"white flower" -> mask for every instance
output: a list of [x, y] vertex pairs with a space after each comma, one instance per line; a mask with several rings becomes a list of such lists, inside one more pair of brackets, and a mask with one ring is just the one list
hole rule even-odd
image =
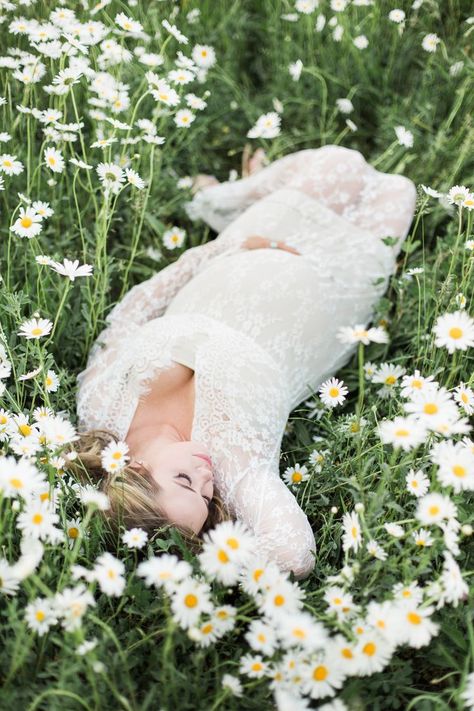
[[343, 550], [346, 552], [350, 550], [357, 552], [362, 541], [361, 529], [357, 513], [355, 511], [350, 513], [345, 513], [343, 517]]
[[140, 177], [138, 173], [132, 169], [126, 167], [125, 174], [128, 182], [135, 187], [141, 191], [145, 186], [144, 180]]
[[368, 45], [369, 43], [367, 37], [364, 35], [360, 35], [356, 37], [355, 37], [353, 41], [354, 45], [359, 49], [365, 49]]
[[427, 529], [421, 528], [413, 532], [412, 535], [416, 545], [422, 547], [428, 547], [433, 545], [434, 541], [433, 537]]
[[381, 441], [386, 444], [392, 444], [394, 448], [402, 448], [405, 452], [417, 447], [425, 441], [427, 434], [427, 429], [425, 425], [413, 417], [406, 417], [398, 416], [392, 421], [383, 419], [378, 425], [377, 430]]
[[339, 380], [333, 377], [323, 383], [319, 388], [320, 398], [324, 403], [326, 405], [330, 407], [334, 407], [344, 402], [349, 389], [344, 385], [342, 380]]
[[474, 709], [474, 672], [467, 675], [463, 692], [460, 694], [460, 698], [465, 702], [465, 706], [471, 711]]
[[424, 36], [422, 43], [422, 47], [425, 51], [430, 52], [436, 52], [438, 43], [442, 40], [434, 33], [429, 33]]
[[181, 582], [172, 592], [171, 608], [173, 613], [172, 618], [184, 629], [189, 628], [197, 623], [201, 613], [206, 612], [210, 613], [212, 610], [212, 603], [210, 599], [211, 590], [208, 584], [189, 577]]
[[276, 112], [270, 112], [260, 116], [254, 126], [245, 134], [250, 138], [256, 138], [260, 137], [267, 138], [272, 138], [278, 136], [280, 132], [281, 116]]
[[432, 606], [424, 608], [418, 607], [412, 604], [402, 604], [396, 613], [397, 619], [397, 644], [407, 644], [412, 647], [417, 648], [427, 645], [433, 636], [439, 633], [439, 625], [431, 620], [430, 616], [434, 610]]
[[413, 147], [413, 134], [403, 126], [397, 126], [394, 128], [399, 144], [408, 147]]
[[140, 22], [134, 20], [122, 12], [115, 15], [115, 22], [120, 27], [127, 32], [132, 33], [140, 33], [144, 30]]
[[81, 583], [74, 588], [66, 588], [60, 593], [56, 593], [53, 604], [56, 611], [62, 618], [62, 625], [66, 631], [71, 631], [78, 629], [81, 625], [82, 619], [89, 605], [93, 607], [96, 603], [91, 592], [85, 588], [85, 584]]
[[456, 507], [449, 497], [443, 495], [437, 492], [433, 492], [424, 496], [419, 499], [416, 513], [416, 517], [420, 520], [422, 524], [437, 524], [446, 519], [456, 518]]
[[16, 156], [9, 154], [2, 154], [0, 157], [0, 171], [4, 172], [7, 175], [18, 175], [25, 169], [21, 161], [16, 160]]
[[39, 318], [32, 318], [22, 323], [17, 335], [24, 336], [29, 339], [38, 339], [50, 333], [53, 323], [49, 319]]
[[216, 58], [215, 51], [213, 47], [208, 45], [202, 45], [198, 44], [193, 47], [192, 53], [192, 58], [197, 66], [207, 69], [213, 66], [216, 62]]
[[394, 523], [385, 523], [384, 526], [385, 530], [391, 535], [396, 538], [401, 538], [404, 534], [405, 533], [403, 527], [398, 524]]
[[241, 697], [243, 693], [243, 689], [240, 680], [236, 677], [232, 675], [225, 673], [222, 678], [222, 688], [229, 689], [234, 696]]
[[188, 128], [195, 119], [195, 114], [188, 109], [180, 109], [176, 114], [174, 118], [175, 124], [179, 127], [184, 127]]
[[310, 477], [307, 467], [304, 465], [295, 464], [295, 467], [288, 467], [283, 474], [283, 478], [288, 485], [298, 485], [305, 481], [307, 481]]
[[474, 490], [474, 454], [465, 446], [463, 442], [454, 442], [449, 440], [435, 443], [431, 449], [432, 461], [438, 464], [439, 468], [436, 476], [443, 486], [452, 486], [455, 492], [459, 493], [464, 490]]
[[182, 246], [186, 236], [186, 231], [174, 225], [173, 227], [165, 231], [163, 235], [163, 244], [169, 249], [174, 249]]
[[112, 473], [116, 471], [120, 471], [126, 464], [129, 458], [127, 455], [129, 448], [125, 441], [120, 440], [116, 442], [114, 440], [104, 447], [101, 452], [101, 462], [102, 466], [107, 472]]
[[471, 194], [467, 187], [458, 185], [454, 185], [448, 192], [446, 196], [447, 200], [449, 204], [455, 204], [459, 206], [462, 206], [467, 197]]
[[162, 20], [162, 25], [179, 43], [186, 44], [188, 43], [188, 38], [182, 33], [178, 29], [175, 25], [171, 25], [166, 19]]
[[341, 327], [338, 329], [337, 336], [338, 340], [342, 343], [354, 343], [361, 342], [365, 345], [369, 345], [370, 342], [385, 343], [389, 341], [387, 331], [381, 327], [372, 327], [368, 329], [365, 328], [364, 324], [357, 324], [354, 326]]
[[24, 618], [29, 628], [37, 633], [41, 636], [49, 631], [50, 627], [56, 624], [58, 620], [57, 612], [55, 611], [53, 598], [44, 598], [38, 597], [26, 605], [24, 612]]
[[63, 156], [62, 156], [61, 152], [53, 147], [48, 147], [45, 151], [44, 156], [46, 164], [53, 172], [58, 173], [62, 173], [65, 165]]
[[454, 389], [453, 394], [454, 400], [460, 404], [467, 414], [474, 414], [474, 393], [473, 389], [469, 387], [462, 382]]
[[110, 506], [110, 501], [108, 496], [91, 485], [82, 486], [79, 491], [78, 496], [84, 505], [91, 505], [96, 507], [101, 510], [107, 510]]
[[79, 260], [72, 261], [66, 258], [65, 258], [62, 264], [53, 260], [48, 264], [52, 269], [58, 273], [68, 277], [70, 281], [74, 281], [76, 277], [85, 276], [91, 276], [93, 268], [91, 265], [86, 264], [79, 266]]
[[305, 14], [311, 14], [315, 10], [319, 3], [319, 0], [296, 0], [295, 5], [295, 9], [299, 12]]
[[192, 573], [192, 568], [187, 561], [180, 561], [175, 555], [167, 554], [161, 554], [140, 563], [137, 568], [137, 575], [145, 578], [145, 583], [149, 586], [153, 585], [157, 588], [164, 587], [167, 592], [171, 592], [184, 580], [190, 577]]
[[111, 190], [115, 193], [119, 192], [121, 185], [125, 180], [125, 174], [121, 167], [109, 162], [107, 163], [99, 163], [96, 169], [98, 175], [104, 187]]
[[383, 560], [387, 559], [387, 554], [379, 544], [375, 540], [371, 540], [366, 544], [366, 548], [369, 554], [378, 559]]
[[398, 23], [402, 23], [405, 19], [405, 12], [402, 10], [398, 9], [394, 9], [389, 12], [388, 17], [392, 22]]
[[424, 496], [427, 492], [429, 488], [429, 480], [422, 470], [415, 471], [411, 467], [406, 476], [406, 487], [408, 491], [418, 497]]
[[121, 596], [126, 585], [126, 581], [123, 575], [125, 568], [124, 563], [115, 557], [110, 552], [105, 552], [98, 557], [95, 563], [93, 571], [94, 573], [94, 578], [99, 584], [101, 591], [107, 595], [119, 597]]
[[135, 527], [131, 529], [126, 531], [122, 536], [122, 541], [130, 548], [136, 548], [141, 549], [145, 544], [148, 538], [148, 534], [145, 530]]
[[300, 77], [303, 66], [303, 63], [301, 59], [299, 59], [295, 62], [289, 64], [288, 68], [289, 72], [292, 77], [294, 81], [298, 81]]
[[21, 237], [31, 238], [41, 233], [42, 229], [42, 216], [38, 214], [34, 208], [30, 207], [25, 208], [20, 206], [20, 214], [10, 229], [16, 234]]
[[338, 110], [342, 113], [346, 114], [351, 113], [354, 109], [354, 107], [350, 99], [344, 98], [338, 98], [337, 100], [336, 98], [336, 103]]

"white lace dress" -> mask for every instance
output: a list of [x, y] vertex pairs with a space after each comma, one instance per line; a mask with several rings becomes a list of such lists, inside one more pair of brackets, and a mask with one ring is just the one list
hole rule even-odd
[[[314, 568], [315, 539], [311, 524], [279, 474], [280, 444], [290, 411], [316, 391], [317, 387], [350, 360], [356, 346], [343, 346], [336, 338], [338, 327], [370, 322], [375, 304], [386, 289], [398, 252], [413, 219], [416, 197], [415, 185], [406, 177], [379, 172], [372, 168], [358, 151], [333, 145], [291, 153], [248, 178], [202, 189], [185, 208], [193, 219], [203, 219], [220, 234], [214, 241], [186, 250], [177, 260], [146, 281], [132, 288], [107, 316], [107, 326], [92, 347], [85, 370], [78, 375], [77, 407], [80, 430], [103, 426], [124, 439], [141, 395], [162, 371], [177, 361], [195, 370], [195, 409], [191, 437], [206, 444], [215, 465], [215, 487], [234, 517], [246, 523], [256, 535], [261, 553], [302, 579]], [[246, 249], [240, 246], [252, 233], [288, 243], [302, 253], [298, 255], [279, 249]], [[381, 240], [385, 235], [400, 238], [390, 247]]]

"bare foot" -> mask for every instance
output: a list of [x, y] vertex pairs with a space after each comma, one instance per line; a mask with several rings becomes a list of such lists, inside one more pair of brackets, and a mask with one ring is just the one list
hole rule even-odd
[[251, 156], [251, 145], [246, 143], [242, 156], [242, 177], [247, 177], [261, 170], [264, 166], [269, 164], [268, 158], [265, 152], [262, 148], [258, 148], [255, 152], [253, 156]]
[[191, 193], [194, 194], [198, 191], [206, 187], [219, 184], [219, 181], [213, 176], [205, 174], [199, 174], [194, 177], [193, 184], [191, 188]]

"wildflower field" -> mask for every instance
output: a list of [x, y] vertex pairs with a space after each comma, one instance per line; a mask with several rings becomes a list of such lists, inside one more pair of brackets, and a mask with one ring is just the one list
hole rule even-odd
[[[473, 60], [474, 17], [471, 3], [460, 0], [420, 0], [392, 3], [382, 0], [133, 0], [71, 1], [0, 0], [0, 201], [1, 205], [0, 274], [0, 707], [22, 710], [230, 711], [235, 710], [474, 709], [474, 548], [473, 541], [474, 479], [474, 409]], [[291, 413], [282, 446], [281, 474], [313, 525], [317, 546], [315, 569], [300, 582], [253, 554], [252, 534], [237, 522], [223, 522], [207, 535], [200, 553], [192, 553], [173, 526], [150, 538], [141, 529], [123, 530], [112, 549], [101, 513], [108, 503], [95, 484], [81, 485], [68, 469], [74, 460], [76, 379], [111, 307], [132, 287], [176, 260], [187, 249], [216, 237], [205, 223], [190, 221], [182, 205], [191, 198], [192, 176], [208, 172], [222, 181], [240, 178], [244, 144], [264, 148], [270, 161], [300, 149], [335, 144], [359, 150], [377, 170], [406, 175], [417, 184], [417, 212], [373, 324], [347, 324], [339, 338], [358, 344], [350, 363]], [[125, 458], [122, 442], [103, 452], [104, 475]]]

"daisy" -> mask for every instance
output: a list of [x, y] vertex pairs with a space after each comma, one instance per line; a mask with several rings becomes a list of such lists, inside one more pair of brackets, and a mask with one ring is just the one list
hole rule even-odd
[[345, 677], [345, 673], [341, 668], [338, 660], [332, 649], [328, 646], [324, 655], [318, 655], [319, 659], [315, 661], [305, 663], [302, 667], [303, 680], [301, 685], [301, 689], [304, 694], [308, 694], [313, 698], [322, 698], [326, 696], [334, 696], [336, 690], [342, 686]]
[[[37, 470], [33, 463], [26, 459], [17, 460], [12, 456], [0, 457], [0, 489], [4, 497], [13, 498], [19, 496], [23, 498], [28, 498], [37, 490], [46, 483], [45, 474]], [[0, 421], [3, 419], [0, 413]]]
[[295, 9], [299, 12], [305, 14], [311, 14], [315, 10], [319, 3], [319, 0], [296, 0], [295, 5]]
[[288, 485], [298, 485], [305, 481], [309, 480], [310, 475], [306, 466], [304, 465], [300, 467], [298, 463], [293, 467], [288, 467], [283, 475], [283, 478]]
[[392, 600], [386, 600], [380, 603], [373, 600], [367, 606], [366, 619], [369, 625], [377, 630], [380, 635], [391, 644], [395, 644], [396, 638], [396, 612], [398, 608], [396, 602]]
[[17, 335], [24, 336], [29, 339], [38, 339], [50, 333], [53, 323], [49, 319], [39, 318], [32, 318], [22, 323]]
[[400, 583], [395, 584], [391, 589], [395, 599], [401, 602], [407, 602], [417, 604], [421, 603], [423, 596], [423, 590], [418, 585], [417, 580], [407, 585]]
[[303, 66], [303, 63], [301, 59], [298, 59], [297, 61], [288, 65], [288, 70], [294, 81], [298, 81], [300, 77]]
[[359, 323], [354, 326], [342, 326], [337, 333], [337, 339], [342, 343], [362, 343], [367, 346], [372, 341], [376, 343], [388, 343], [388, 335], [386, 330], [377, 326], [367, 329], [365, 327], [363, 323]]
[[[229, 562], [239, 566], [244, 565], [249, 561], [255, 546], [255, 540], [253, 535], [244, 523], [238, 520], [228, 520], [218, 523], [212, 530], [205, 533], [202, 539], [207, 543], [215, 546], [218, 550], [218, 555], [220, 559], [225, 565]], [[228, 561], [224, 561], [227, 556]]]
[[364, 35], [360, 35], [356, 37], [355, 37], [353, 41], [353, 44], [359, 49], [365, 49], [368, 45], [369, 43], [367, 37]]
[[181, 69], [177, 70], [173, 70], [169, 71], [167, 75], [167, 79], [172, 82], [179, 85], [185, 85], [193, 81], [195, 77], [193, 72], [187, 69]]
[[365, 365], [363, 366], [366, 379], [371, 380], [377, 370], [378, 365], [369, 361], [363, 364]]
[[179, 43], [186, 44], [188, 43], [188, 39], [185, 35], [181, 33], [175, 25], [171, 25], [165, 18], [161, 24]]
[[101, 462], [102, 466], [107, 472], [112, 473], [116, 471], [120, 471], [125, 466], [129, 459], [127, 454], [129, 451], [129, 447], [125, 441], [120, 440], [116, 442], [112, 442], [102, 449], [101, 454]]
[[268, 623], [258, 620], [252, 620], [245, 635], [245, 639], [253, 650], [260, 652], [268, 656], [272, 656], [277, 646], [277, 639], [275, 629]]
[[465, 309], [467, 302], [467, 300], [463, 293], [457, 293], [455, 297], [455, 301], [457, 306], [461, 309]]
[[269, 669], [268, 663], [264, 661], [261, 655], [244, 654], [240, 659], [239, 664], [239, 672], [253, 678], [260, 678], [265, 676]]
[[31, 238], [41, 233], [42, 229], [42, 216], [37, 213], [34, 208], [28, 207], [26, 208], [20, 207], [20, 214], [10, 229], [16, 234], [21, 237]]
[[82, 537], [81, 521], [82, 520], [76, 517], [75, 519], [68, 519], [66, 525], [65, 531], [66, 535], [66, 539], [70, 548], [74, 547], [75, 542], [78, 538]]
[[305, 611], [299, 611], [282, 615], [278, 620], [277, 634], [283, 646], [287, 648], [300, 647], [307, 652], [313, 652], [323, 647], [326, 643], [329, 636], [325, 627], [319, 622], [314, 619], [313, 615]]
[[386, 523], [385, 522], [384, 527], [388, 534], [396, 538], [401, 538], [404, 534], [405, 533], [403, 527], [398, 524], [394, 523]]
[[73, 157], [73, 158], [68, 159], [70, 160], [68, 161], [77, 167], [84, 169], [89, 169], [87, 170], [93, 169], [93, 166], [88, 164], [81, 160]]
[[331, 637], [331, 645], [332, 651], [340, 667], [345, 676], [357, 675], [357, 663], [358, 657], [356, 651], [357, 643], [348, 640], [343, 634], [338, 633]]
[[346, 593], [341, 587], [329, 587], [324, 594], [324, 599], [327, 603], [330, 612], [335, 612], [340, 619], [342, 619], [355, 610], [356, 606], [354, 605], [352, 596], [350, 593]]
[[397, 137], [398, 143], [403, 146], [409, 147], [413, 147], [413, 134], [403, 126], [396, 126], [394, 129]]
[[140, 190], [141, 190], [145, 187], [145, 183], [143, 179], [139, 175], [136, 171], [131, 169], [127, 168], [125, 170], [125, 174], [128, 182], [135, 187]]
[[466, 582], [463, 578], [458, 564], [450, 553], [444, 551], [444, 557], [443, 572], [441, 576], [441, 582], [443, 589], [443, 601], [457, 607], [459, 601], [466, 599], [469, 593], [469, 588]]
[[2, 154], [0, 157], [0, 171], [4, 172], [7, 175], [18, 175], [25, 169], [21, 161], [16, 160], [16, 156], [9, 154]]
[[51, 217], [54, 213], [54, 210], [50, 206], [49, 202], [37, 201], [33, 201], [32, 207], [41, 218]]
[[23, 535], [27, 535], [42, 540], [51, 540], [51, 534], [55, 529], [54, 524], [59, 521], [59, 516], [51, 508], [49, 502], [36, 501], [29, 499], [26, 503], [24, 510], [18, 516], [16, 524], [19, 529], [23, 531]]
[[91, 265], [86, 264], [79, 266], [79, 260], [75, 260], [73, 262], [65, 258], [62, 264], [51, 259], [49, 266], [58, 273], [68, 277], [70, 281], [74, 281], [76, 277], [83, 276], [91, 276], [93, 268]]
[[379, 366], [377, 371], [372, 378], [372, 382], [377, 383], [382, 383], [387, 388], [393, 389], [398, 383], [400, 377], [405, 374], [406, 370], [401, 366], [388, 363], [381, 363]]
[[227, 586], [235, 585], [238, 581], [240, 568], [237, 562], [232, 560], [232, 552], [227, 549], [209, 540], [203, 543], [201, 552], [199, 553], [198, 557], [201, 568], [207, 575], [221, 582]]
[[99, 139], [90, 145], [91, 149], [92, 148], [98, 147], [104, 149], [109, 146], [113, 143], [117, 141], [117, 137], [111, 137], [107, 138]]
[[336, 105], [338, 109], [340, 112], [345, 114], [350, 113], [354, 110], [354, 108], [353, 104], [350, 99], [344, 98], [340, 98], [336, 99]]
[[439, 384], [434, 379], [434, 375], [422, 376], [419, 370], [415, 369], [413, 375], [404, 375], [400, 384], [400, 395], [403, 397], [411, 397], [412, 393], [421, 391], [423, 389], [429, 387], [436, 386]]
[[225, 673], [222, 678], [222, 687], [230, 691], [234, 696], [241, 697], [243, 694], [243, 688], [239, 678], [232, 675]]
[[435, 33], [429, 33], [424, 36], [422, 43], [422, 47], [425, 51], [430, 52], [436, 52], [437, 46], [441, 40]]
[[438, 634], [439, 630], [439, 625], [431, 620], [430, 616], [434, 610], [433, 606], [421, 608], [411, 604], [405, 604], [398, 609], [397, 614], [397, 644], [407, 644], [412, 647], [419, 648], [428, 644], [433, 636]]
[[408, 472], [405, 479], [406, 483], [406, 487], [408, 491], [418, 497], [424, 496], [427, 492], [429, 488], [430, 483], [429, 479], [426, 475], [422, 470], [417, 470], [416, 473], [412, 467]]
[[81, 583], [74, 588], [66, 588], [60, 593], [56, 593], [53, 603], [53, 606], [57, 614], [62, 618], [61, 623], [63, 627], [66, 631], [73, 631], [80, 628], [82, 623], [82, 619], [87, 610], [87, 607], [97, 605], [91, 592], [87, 590], [84, 584]]
[[120, 191], [121, 185], [125, 180], [125, 174], [121, 167], [110, 162], [108, 163], [99, 163], [96, 168], [96, 171], [105, 189], [109, 189], [115, 194]]
[[46, 164], [53, 172], [58, 173], [63, 173], [65, 163], [61, 152], [53, 147], [49, 147], [45, 149], [44, 157]]
[[202, 612], [206, 612], [210, 613], [212, 610], [212, 603], [210, 599], [211, 590], [208, 584], [191, 577], [181, 581], [177, 587], [171, 592], [171, 607], [173, 614], [173, 620], [179, 624], [182, 628], [188, 628], [196, 624]]
[[389, 12], [388, 17], [390, 21], [397, 23], [402, 23], [405, 19], [405, 12], [402, 10], [398, 9], [394, 9]]
[[237, 610], [234, 606], [226, 604], [215, 608], [211, 616], [211, 620], [218, 629], [221, 636], [230, 630], [234, 629], [236, 620]]
[[126, 531], [122, 536], [122, 540], [128, 548], [136, 548], [141, 549], [145, 544], [148, 538], [148, 533], [141, 528], [135, 527], [131, 529]]
[[146, 585], [150, 586], [153, 585], [157, 588], [162, 587], [169, 593], [184, 580], [190, 577], [192, 573], [192, 566], [186, 561], [180, 561], [175, 555], [169, 554], [161, 554], [140, 563], [137, 568], [137, 573], [140, 577], [144, 577]]
[[156, 88], [151, 88], [150, 91], [152, 95], [155, 100], [170, 106], [177, 106], [180, 102], [180, 98], [176, 91], [172, 88], [169, 85], [165, 80], [158, 80], [156, 83]]
[[346, 552], [350, 550], [357, 552], [362, 541], [361, 529], [357, 513], [355, 511], [350, 513], [345, 513], [343, 517], [343, 550]]
[[411, 414], [412, 417], [416, 417], [420, 425], [428, 429], [435, 429], [440, 424], [450, 419], [456, 421], [458, 418], [458, 410], [448, 390], [443, 386], [436, 388], [432, 387], [415, 392], [411, 396], [411, 400], [403, 405], [404, 409]]
[[452, 486], [455, 492], [458, 493], [463, 490], [474, 490], [474, 454], [461, 442], [455, 442], [448, 440], [435, 443], [430, 452], [432, 456], [432, 461], [438, 464], [437, 477], [443, 486]]
[[394, 652], [394, 644], [377, 632], [372, 630], [368, 630], [360, 635], [355, 651], [357, 658], [357, 674], [361, 676], [366, 676], [371, 675], [385, 668], [389, 662]]
[[450, 354], [459, 349], [465, 351], [470, 347], [474, 346], [474, 319], [463, 310], [459, 310], [455, 312], [445, 314], [437, 318], [433, 330], [436, 336], [435, 345], [439, 347], [445, 346]]
[[433, 492], [420, 498], [416, 512], [416, 516], [422, 524], [436, 524], [440, 522], [444, 519], [456, 518], [457, 512], [456, 507], [449, 497], [443, 495], [437, 492]]
[[270, 112], [260, 116], [254, 126], [245, 134], [250, 138], [256, 138], [260, 137], [267, 138], [272, 138], [278, 136], [280, 133], [281, 118], [277, 112]]
[[374, 540], [370, 540], [366, 545], [366, 549], [371, 556], [380, 560], [386, 560], [387, 554], [380, 545]]
[[29, 628], [37, 633], [41, 636], [50, 630], [50, 628], [57, 623], [58, 617], [54, 607], [54, 600], [49, 598], [41, 598], [39, 596], [25, 606], [24, 618]]
[[175, 124], [179, 127], [189, 127], [194, 120], [196, 116], [188, 109], [180, 109], [176, 114], [174, 118]]
[[462, 382], [454, 389], [453, 394], [454, 400], [460, 404], [467, 414], [474, 414], [474, 391], [468, 386], [463, 382]]
[[82, 656], [86, 655], [88, 652], [93, 650], [96, 646], [99, 640], [95, 637], [90, 640], [86, 640], [80, 644], [76, 647], [75, 652], [77, 655]]
[[320, 398], [323, 402], [323, 403], [329, 407], [334, 407], [339, 404], [341, 404], [345, 401], [347, 393], [349, 392], [347, 387], [342, 383], [344, 382], [333, 377], [323, 383], [319, 388]]
[[122, 12], [115, 15], [115, 22], [120, 27], [127, 32], [132, 33], [139, 33], [143, 31], [143, 28], [140, 22], [134, 20], [129, 17]]
[[302, 606], [302, 599], [305, 593], [296, 583], [292, 583], [286, 579], [282, 578], [270, 585], [269, 589], [256, 595], [256, 601], [261, 613], [266, 615], [272, 619], [279, 620], [282, 612], [297, 612]]
[[413, 532], [412, 535], [416, 545], [422, 547], [429, 547], [433, 545], [434, 539], [431, 534], [427, 529], [421, 528]]
[[177, 227], [178, 226], [173, 226], [173, 227], [165, 231], [163, 235], [163, 244], [169, 249], [174, 249], [182, 246], [186, 236], [186, 231]]
[[401, 448], [405, 451], [415, 448], [425, 442], [427, 432], [424, 424], [413, 417], [406, 417], [398, 416], [392, 421], [383, 419], [377, 426], [377, 431], [381, 441], [385, 444], [392, 444], [395, 449]]
[[55, 76], [53, 78], [54, 93], [61, 95], [68, 93], [71, 86], [79, 82], [79, 81], [82, 76], [82, 71], [73, 67], [69, 67], [63, 70], [62, 70]]
[[85, 506], [96, 506], [100, 510], [106, 510], [110, 508], [110, 500], [106, 494], [98, 490], [94, 486], [86, 485], [79, 490], [78, 497]]
[[125, 568], [124, 563], [115, 557], [110, 552], [105, 552], [98, 557], [94, 566], [94, 578], [99, 584], [101, 590], [105, 595], [120, 597], [126, 585], [126, 581], [123, 575]]

